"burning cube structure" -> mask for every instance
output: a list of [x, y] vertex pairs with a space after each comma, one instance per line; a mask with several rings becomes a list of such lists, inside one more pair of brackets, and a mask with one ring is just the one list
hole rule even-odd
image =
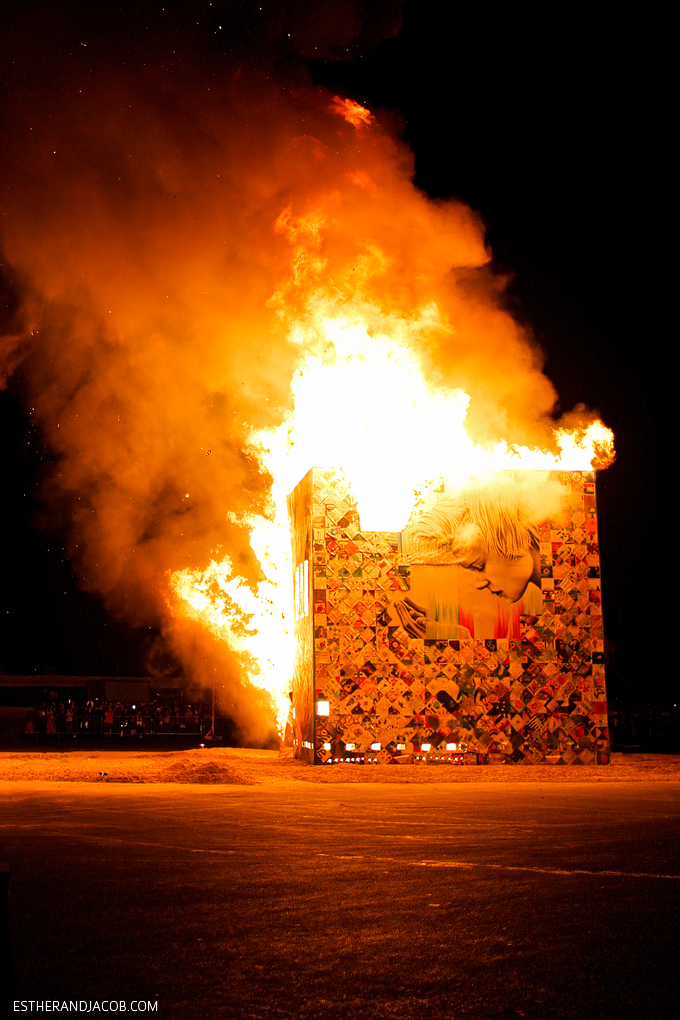
[[[431, 763], [516, 763], [607, 764], [609, 755], [594, 474], [581, 472], [501, 472], [495, 489], [519, 492], [528, 485], [547, 494], [526, 524], [526, 548], [508, 545], [511, 555], [504, 551], [504, 525], [478, 492], [468, 507], [445, 493], [411, 527], [397, 533], [362, 531], [358, 511], [342, 475], [337, 470], [312, 468], [289, 496], [294, 564], [297, 654], [292, 693], [295, 754], [313, 763], [416, 761]], [[453, 534], [467, 535], [488, 525], [492, 530], [483, 545], [494, 550], [486, 559], [472, 539], [470, 551], [454, 549]], [[499, 505], [516, 517], [511, 498], [501, 497]]]

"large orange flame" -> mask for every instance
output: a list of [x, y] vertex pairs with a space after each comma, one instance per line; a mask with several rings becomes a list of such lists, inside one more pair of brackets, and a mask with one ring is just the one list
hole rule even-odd
[[[240, 581], [229, 558], [212, 562], [203, 570], [183, 570], [171, 576], [178, 606], [250, 659], [251, 682], [269, 691], [277, 705], [279, 725], [285, 720], [293, 665], [292, 612], [292, 571], [286, 497], [311, 466], [333, 466], [342, 469], [357, 501], [363, 527], [369, 530], [401, 530], [407, 523], [418, 498], [443, 479], [454, 487], [508, 468], [548, 470], [589, 470], [606, 466], [613, 458], [613, 434], [599, 420], [574, 430], [554, 429], [553, 450], [501, 442], [485, 446], [472, 441], [465, 430], [470, 397], [460, 388], [450, 388], [427, 377], [427, 367], [418, 352], [418, 340], [430, 330], [450, 328], [435, 300], [414, 309], [406, 301], [400, 313], [387, 313], [362, 293], [362, 281], [370, 269], [358, 265], [354, 294], [345, 281], [323, 280], [323, 230], [328, 215], [321, 205], [295, 219], [289, 206], [278, 217], [274, 229], [287, 235], [291, 248], [290, 281], [272, 298], [288, 328], [289, 338], [301, 351], [299, 366], [291, 382], [293, 406], [278, 427], [250, 432], [250, 447], [272, 479], [270, 517], [249, 517], [251, 543], [267, 576], [255, 590]], [[336, 97], [334, 108], [357, 128], [370, 123], [369, 111]], [[367, 261], [389, 261], [389, 256], [367, 242]]]
[[506, 467], [601, 468], [612, 455], [611, 432], [581, 415], [576, 430], [552, 427], [556, 393], [541, 369], [541, 354], [503, 306], [503, 282], [490, 272], [482, 219], [458, 200], [432, 201], [413, 185], [414, 157], [366, 108], [353, 101], [289, 89], [239, 71], [224, 93], [184, 90], [169, 104], [165, 87], [104, 77], [45, 106], [42, 95], [20, 109], [0, 169], [0, 184], [12, 198], [2, 215], [3, 248], [24, 287], [27, 342], [7, 336], [0, 369], [11, 371], [21, 357], [32, 414], [58, 458], [45, 495], [56, 507], [67, 507], [73, 527], [68, 552], [83, 584], [136, 626], [156, 625], [191, 677], [206, 683], [219, 670], [231, 712], [263, 737], [260, 687], [285, 711], [293, 656], [290, 546], [284, 498], [312, 465], [343, 468], [367, 528], [401, 528], [433, 479], [445, 474], [452, 484]]

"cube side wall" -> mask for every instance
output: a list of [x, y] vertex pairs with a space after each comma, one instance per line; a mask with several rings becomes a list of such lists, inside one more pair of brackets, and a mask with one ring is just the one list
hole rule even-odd
[[[565, 491], [562, 511], [539, 525], [541, 575], [540, 590], [514, 607], [493, 598], [498, 614], [494, 637], [416, 637], [388, 612], [391, 605], [410, 596], [413, 570], [402, 557], [399, 533], [362, 532], [357, 509], [337, 471], [314, 468], [291, 495], [296, 569], [304, 556], [310, 558], [310, 615], [296, 622], [299, 666], [294, 683], [296, 715], [300, 718], [301, 757], [321, 764], [354, 755], [388, 761], [414, 753], [429, 745], [430, 756], [455, 748], [457, 760], [468, 762], [589, 764], [609, 762], [609, 755], [594, 474], [580, 472], [552, 473]], [[460, 634], [474, 633], [474, 621], [460, 616]], [[321, 702], [324, 715], [314, 714]]]
[[313, 615], [311, 601], [312, 572], [311, 568], [312, 548], [312, 473], [310, 470], [288, 497], [288, 508], [291, 532], [294, 579], [294, 625], [296, 644], [296, 651], [292, 684], [293, 730], [293, 745], [295, 756], [311, 763], [315, 762], [314, 680], [315, 674], [313, 625]]

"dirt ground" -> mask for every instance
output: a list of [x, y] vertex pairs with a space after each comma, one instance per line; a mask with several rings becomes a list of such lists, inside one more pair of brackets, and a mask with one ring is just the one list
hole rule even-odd
[[0, 752], [0, 781], [38, 781], [109, 783], [175, 783], [253, 785], [275, 785], [292, 781], [312, 783], [395, 783], [399, 784], [493, 782], [567, 784], [571, 783], [680, 782], [680, 755], [614, 754], [609, 766], [570, 767], [551, 765], [521, 766], [397, 765], [364, 765], [342, 764], [312, 767], [272, 751], [236, 748], [206, 748], [178, 751], [150, 752], [129, 750], [49, 752]]

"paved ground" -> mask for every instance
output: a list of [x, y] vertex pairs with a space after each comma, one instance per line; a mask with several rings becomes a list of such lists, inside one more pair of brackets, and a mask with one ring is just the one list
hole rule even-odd
[[539, 782], [313, 783], [285, 779], [260, 785], [202, 785], [13, 781], [0, 783], [0, 853], [12, 866], [10, 906], [15, 999], [158, 999], [160, 1018], [297, 1018], [479, 1020], [561, 1020], [584, 1017], [605, 1020], [678, 1018], [680, 879], [680, 785], [676, 782]]

